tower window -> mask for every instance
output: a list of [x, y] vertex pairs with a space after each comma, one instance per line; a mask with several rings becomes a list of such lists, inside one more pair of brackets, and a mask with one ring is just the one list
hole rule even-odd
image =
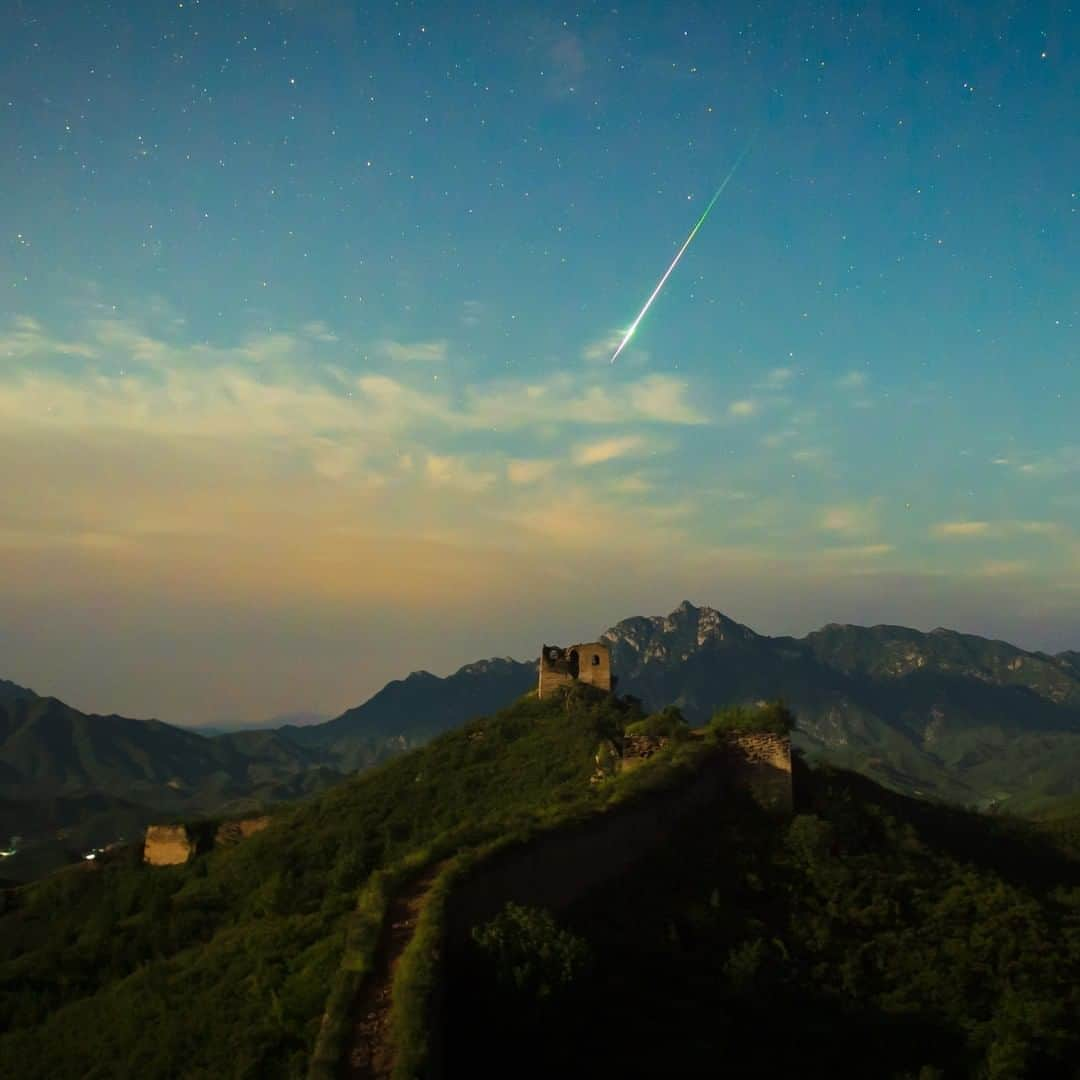
[[599, 666], [600, 662], [600, 656], [597, 654], [593, 654], [591, 662], [593, 666]]

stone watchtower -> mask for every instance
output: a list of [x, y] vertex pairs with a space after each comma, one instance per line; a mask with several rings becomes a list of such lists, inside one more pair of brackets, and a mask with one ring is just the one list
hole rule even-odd
[[544, 645], [540, 656], [538, 697], [542, 699], [549, 696], [559, 687], [571, 685], [576, 682], [584, 683], [605, 691], [611, 691], [611, 670], [610, 651], [607, 645], [594, 642], [574, 645], [564, 648], [556, 646]]

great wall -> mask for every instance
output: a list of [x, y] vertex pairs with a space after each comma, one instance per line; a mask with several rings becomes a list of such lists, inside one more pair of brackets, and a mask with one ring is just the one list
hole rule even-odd
[[143, 859], [146, 864], [154, 866], [167, 866], [183, 864], [198, 854], [208, 849], [231, 846], [266, 828], [270, 823], [270, 818], [266, 815], [222, 822], [211, 830], [184, 824], [149, 825], [146, 829], [143, 848]]
[[[471, 929], [493, 918], [509, 902], [560, 912], [594, 889], [617, 878], [662, 847], [677, 827], [734, 797], [748, 797], [772, 815], [790, 816], [794, 802], [790, 737], [768, 732], [730, 734], [709, 741], [702, 731], [690, 731], [681, 742], [695, 747], [694, 767], [682, 771], [676, 783], [652, 788], [633, 798], [603, 806], [597, 813], [544, 827], [524, 839], [504, 844], [498, 840], [413, 863], [404, 873], [388, 872], [376, 890], [381, 902], [378, 926], [366, 964], [340, 972], [338, 985], [332, 988], [308, 1073], [309, 1080], [386, 1080], [395, 1075], [421, 1075], [437, 1080], [442, 1074], [442, 1002], [449, 970], [470, 939]], [[224, 822], [211, 829], [179, 824], [149, 826], [145, 834], [144, 861], [153, 866], [176, 866], [211, 848], [237, 843], [271, 824], [267, 816]], [[545, 645], [540, 656], [537, 698], [552, 698], [579, 683], [610, 692], [612, 680], [609, 650], [600, 642], [564, 648]], [[618, 747], [600, 747], [593, 783], [647, 769], [676, 741], [665, 735], [627, 734]], [[411, 997], [421, 1002], [411, 1019], [425, 1032], [421, 1057], [407, 1063], [399, 1058], [394, 1001]]]
[[[786, 818], [793, 810], [791, 747], [788, 735], [752, 733], [729, 736], [709, 746], [701, 736], [690, 736], [703, 752], [679, 783], [652, 791], [587, 818], [544, 829], [520, 843], [494, 844], [428, 865], [400, 884], [387, 905], [378, 942], [364, 974], [336, 1004], [350, 1011], [345, 1023], [328, 1008], [309, 1068], [308, 1080], [387, 1080], [394, 1076], [419, 1076], [437, 1080], [448, 1071], [442, 1055], [443, 1001], [454, 964], [469, 942], [472, 928], [493, 918], [509, 902], [561, 912], [594, 889], [613, 880], [663, 847], [676, 829], [692, 821], [708, 821], [710, 810], [735, 797], [747, 797], [770, 814]], [[664, 737], [640, 736], [629, 740], [618, 773], [644, 768], [671, 743]], [[402, 1010], [395, 1002], [414, 1001], [409, 1024], [424, 1031], [423, 1051], [402, 1061], [397, 1044]]]

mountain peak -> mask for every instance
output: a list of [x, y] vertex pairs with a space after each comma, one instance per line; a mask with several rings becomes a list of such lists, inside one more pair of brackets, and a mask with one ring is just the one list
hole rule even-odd
[[708, 606], [697, 607], [689, 601], [684, 601], [668, 615], [638, 616], [623, 620], [603, 633], [600, 638], [613, 647], [613, 664], [616, 670], [626, 672], [634, 671], [639, 664], [654, 662], [667, 663], [680, 661], [703, 649], [756, 639], [755, 632]]

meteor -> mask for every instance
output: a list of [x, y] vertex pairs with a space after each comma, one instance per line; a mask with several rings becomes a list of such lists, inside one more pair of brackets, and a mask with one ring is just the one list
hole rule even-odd
[[682, 246], [646, 301], [642, 309], [627, 330], [622, 340], [609, 361], [613, 364], [630, 340], [647, 312], [697, 233], [720, 196], [733, 176], [749, 149], [747, 146], [739, 155], [731, 169], [725, 177]]

